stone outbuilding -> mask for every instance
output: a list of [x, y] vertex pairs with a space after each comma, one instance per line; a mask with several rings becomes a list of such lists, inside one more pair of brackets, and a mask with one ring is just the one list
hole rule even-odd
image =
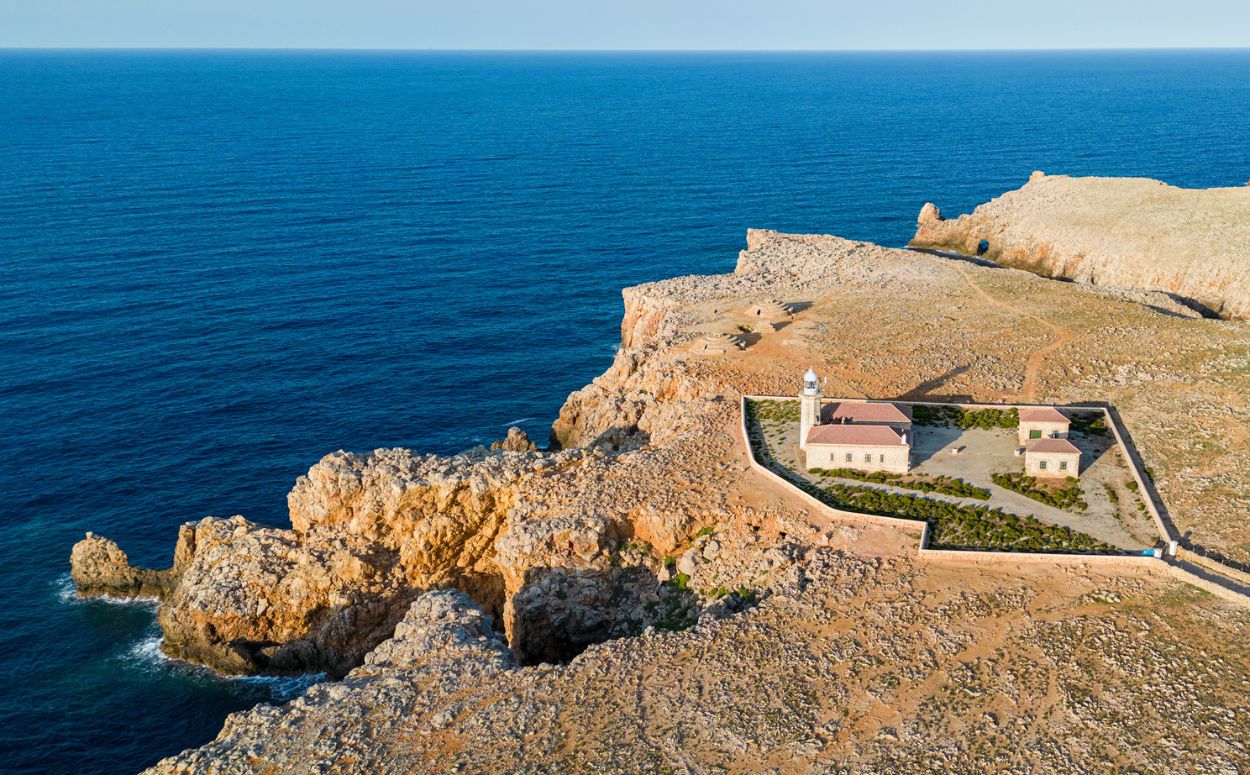
[[910, 432], [887, 425], [831, 424], [811, 427], [806, 439], [806, 464], [808, 468], [845, 468], [868, 472], [883, 471], [902, 474], [910, 471], [911, 457]]
[[1019, 410], [1019, 424], [1018, 429], [1019, 441], [1022, 445], [1030, 440], [1045, 439], [1066, 439], [1069, 433], [1070, 421], [1068, 417], [1053, 407], [1024, 407]]
[[1081, 452], [1071, 441], [1063, 438], [1039, 438], [1030, 440], [1025, 443], [1025, 474], [1040, 478], [1079, 477]]

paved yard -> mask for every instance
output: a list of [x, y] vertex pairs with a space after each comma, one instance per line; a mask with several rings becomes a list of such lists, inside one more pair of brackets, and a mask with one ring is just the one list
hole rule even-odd
[[[1151, 518], [1137, 510], [1138, 495], [1124, 486], [1131, 476], [1112, 437], [1073, 433], [1071, 440], [1082, 450], [1081, 490], [1089, 508], [1085, 511], [1069, 511], [1049, 506], [993, 484], [992, 473], [1023, 472], [1023, 457], [1015, 454], [1018, 445], [1015, 429], [962, 429], [915, 425], [914, 430], [913, 453], [913, 473], [952, 476], [991, 492], [988, 502], [841, 479], [835, 481], [967, 505], [986, 505], [1055, 525], [1066, 526], [1123, 549], [1143, 549], [1153, 547], [1157, 540]], [[780, 462], [815, 482], [820, 480], [799, 466], [798, 424], [764, 421], [763, 426], [770, 453]], [[1117, 493], [1119, 503], [1113, 503], [1105, 487], [1110, 485]]]

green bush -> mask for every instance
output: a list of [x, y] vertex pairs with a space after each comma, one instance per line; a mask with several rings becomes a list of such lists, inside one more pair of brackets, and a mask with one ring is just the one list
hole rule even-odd
[[1089, 536], [1062, 526], [1049, 525], [1031, 517], [1011, 514], [984, 506], [964, 506], [920, 497], [834, 483], [821, 488], [811, 486], [814, 495], [833, 507], [856, 512], [926, 521], [930, 526], [930, 546], [934, 548], [963, 549], [989, 549], [1027, 551], [1117, 551]]
[[812, 468], [811, 472], [823, 477], [843, 478], [886, 485], [925, 492], [930, 492], [982, 500], [989, 500], [990, 491], [967, 483], [961, 480], [941, 475], [930, 477], [921, 474], [905, 475], [885, 471], [865, 472], [844, 468], [830, 469]]
[[1075, 485], [1076, 479], [1068, 476], [1067, 480], [1072, 486], [1051, 492], [1037, 487], [1037, 481], [1034, 477], [1016, 472], [1011, 473], [994, 473], [991, 478], [995, 485], [1017, 492], [1041, 503], [1065, 510], [1084, 510], [1088, 507], [1079, 487]]
[[1109, 429], [1102, 413], [1086, 412], [1071, 412], [1070, 418], [1071, 430], [1092, 435], [1106, 435]]
[[1019, 423], [1018, 411], [1014, 409], [995, 409], [991, 408], [969, 411], [957, 406], [933, 406], [915, 405], [913, 409], [913, 420], [915, 424], [929, 426], [988, 429], [995, 428], [1017, 428]]
[[781, 400], [763, 399], [765, 400], [747, 400], [747, 420], [760, 421], [799, 422], [801, 418], [801, 409], [798, 400]]

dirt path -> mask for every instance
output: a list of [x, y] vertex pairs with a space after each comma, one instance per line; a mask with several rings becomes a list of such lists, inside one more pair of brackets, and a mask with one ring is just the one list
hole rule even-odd
[[1027, 360], [1022, 387], [1014, 400], [1024, 403], [1032, 403], [1036, 401], [1036, 385], [1041, 366], [1047, 356], [1075, 339], [1075, 333], [1067, 329], [1031, 313], [1025, 312], [1012, 304], [994, 298], [972, 279], [963, 266], [957, 262], [956, 267], [967, 283], [987, 302], [1013, 313], [1036, 321], [1052, 331], [1055, 336], [1054, 340], [1032, 352]]

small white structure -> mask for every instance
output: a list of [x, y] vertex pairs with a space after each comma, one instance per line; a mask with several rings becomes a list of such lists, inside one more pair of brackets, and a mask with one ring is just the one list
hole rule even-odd
[[742, 341], [737, 335], [726, 332], [714, 332], [705, 334], [693, 344], [692, 349], [697, 354], [725, 354], [731, 351], [744, 349]]
[[883, 471], [903, 474], [910, 470], [911, 448], [908, 431], [885, 425], [831, 424], [812, 427], [806, 438], [806, 464], [808, 468], [845, 468], [868, 472]]
[[1061, 439], [1066, 439], [1069, 433], [1070, 421], [1068, 417], [1053, 407], [1026, 407], [1019, 409], [1018, 439], [1022, 444], [1032, 440], [1052, 438]]
[[1027, 441], [1025, 445], [1025, 474], [1040, 478], [1079, 477], [1081, 451], [1072, 442], [1062, 438], [1040, 438]]
[[812, 428], [820, 423], [821, 405], [821, 393], [819, 377], [813, 369], [809, 368], [803, 377], [803, 385], [799, 395], [801, 413], [800, 418], [800, 448], [806, 450], [808, 437]]
[[778, 301], [769, 299], [757, 302], [748, 307], [747, 314], [751, 317], [771, 322], [776, 322], [788, 319], [791, 314], [790, 309], [784, 304]]

